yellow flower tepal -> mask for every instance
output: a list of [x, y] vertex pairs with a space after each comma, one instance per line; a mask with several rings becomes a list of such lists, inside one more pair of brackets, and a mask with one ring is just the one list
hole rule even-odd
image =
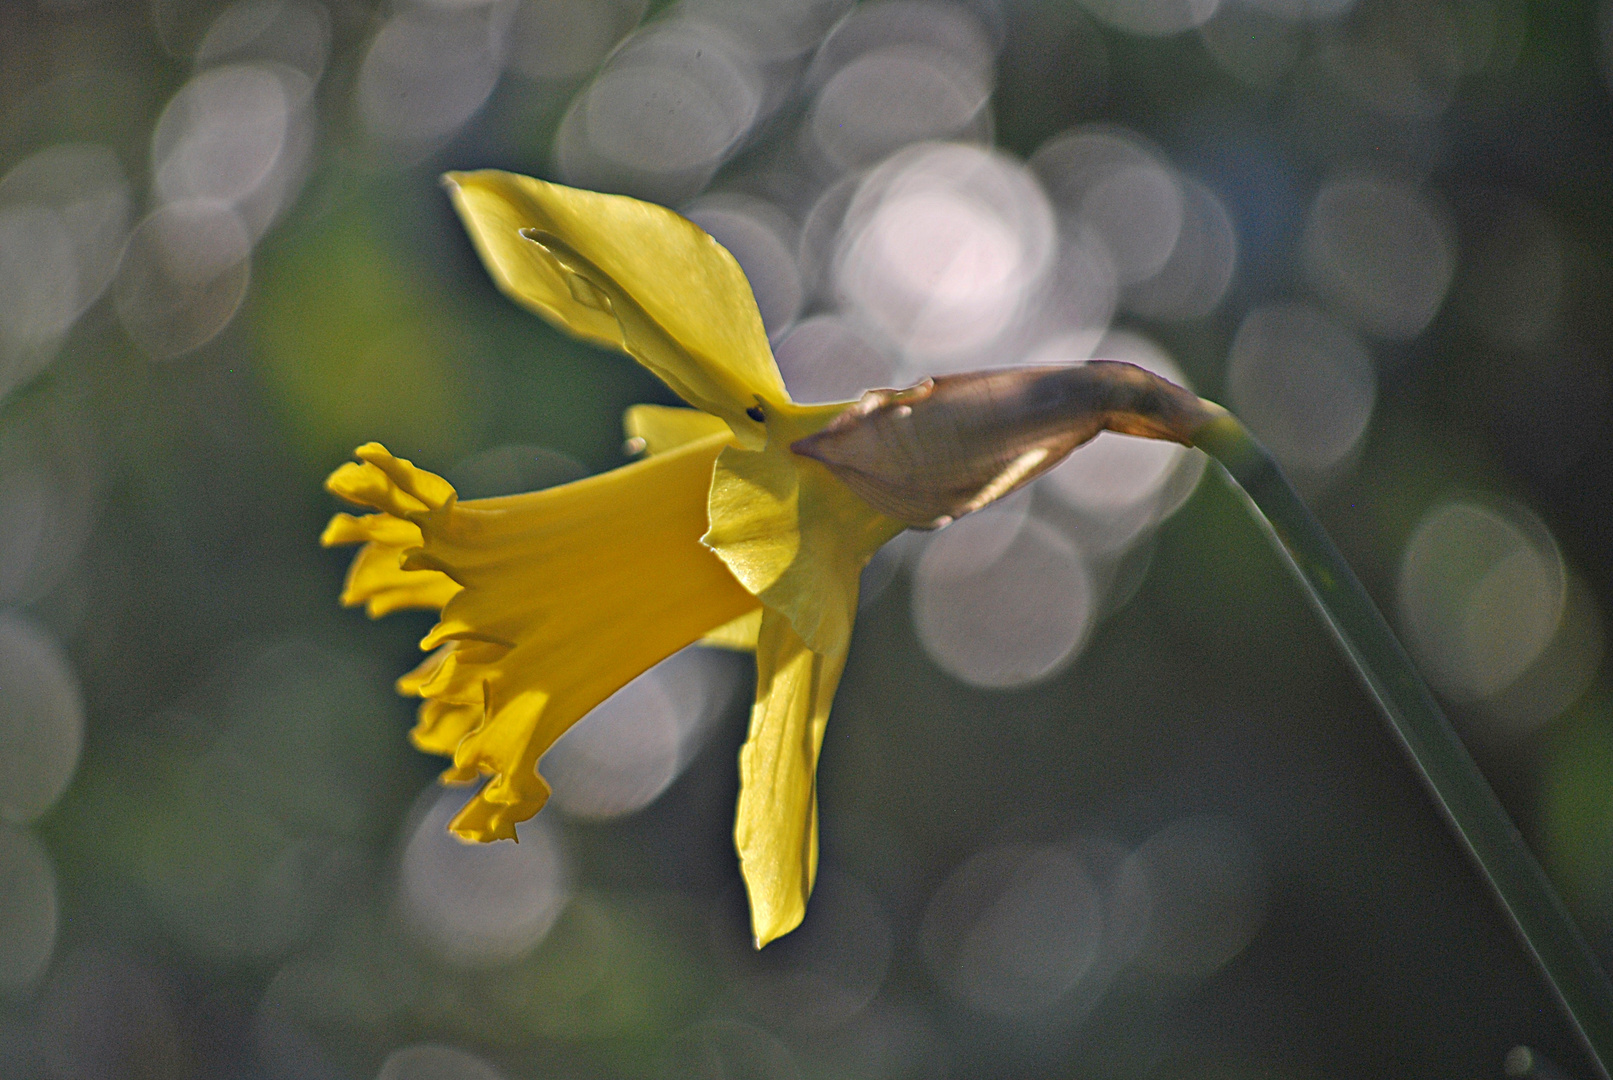
[[421, 644], [431, 654], [398, 688], [423, 699], [413, 739], [421, 749], [453, 756], [448, 781], [491, 777], [451, 825], [457, 834], [476, 841], [507, 838], [545, 803], [549, 789], [536, 770], [541, 756], [575, 721], [647, 667], [696, 640], [757, 649], [758, 686], [747, 740], [740, 754], [741, 785], [735, 833], [758, 946], [794, 928], [803, 917], [817, 864], [816, 761], [849, 644], [860, 571], [875, 551], [906, 526], [874, 510], [821, 463], [792, 452], [791, 444], [819, 432], [848, 406], [797, 406], [784, 389], [746, 278], [731, 255], [695, 225], [662, 207], [499, 172], [449, 174], [449, 192], [494, 280], [513, 299], [581, 338], [625, 350], [700, 411], [639, 406], [627, 415], [628, 435], [641, 440], [649, 456], [614, 471], [546, 491], [460, 503], [449, 483], [369, 443], [327, 481], [330, 491], [377, 513], [333, 518], [324, 544], [361, 543], [341, 599], [378, 616], [402, 608], [440, 608], [441, 618]]
[[[325, 534], [329, 544], [368, 539], [351, 571], [343, 602], [441, 608], [441, 619], [421, 644], [433, 654], [400, 683], [400, 690], [425, 698], [413, 739], [422, 749], [454, 757], [449, 779], [467, 781], [485, 773], [493, 777], [453, 822], [456, 833], [474, 840], [513, 838], [515, 824], [538, 812], [549, 792], [536, 770], [537, 760], [570, 726], [627, 681], [669, 654], [756, 605], [699, 539], [712, 466], [728, 437], [720, 434], [596, 477], [537, 493], [459, 503], [448, 484], [371, 444], [358, 450], [362, 464], [343, 466], [326, 483], [334, 493], [382, 512], [365, 517], [338, 516]], [[411, 605], [393, 600], [410, 577], [422, 582]], [[392, 578], [362, 571], [385, 557], [399, 568]], [[409, 526], [422, 538], [406, 549], [392, 538]]]

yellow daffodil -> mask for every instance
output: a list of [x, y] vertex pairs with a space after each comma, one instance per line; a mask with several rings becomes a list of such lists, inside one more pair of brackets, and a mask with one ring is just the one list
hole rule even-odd
[[430, 654], [397, 687], [423, 699], [412, 738], [421, 749], [453, 757], [447, 781], [489, 780], [453, 821], [453, 832], [472, 841], [514, 838], [516, 823], [538, 813], [550, 791], [536, 770], [540, 757], [577, 720], [636, 675], [679, 648], [702, 639], [756, 650], [757, 688], [747, 739], [740, 755], [741, 785], [735, 833], [758, 946], [794, 928], [802, 919], [817, 863], [816, 760], [850, 641], [861, 569], [879, 547], [907, 525], [872, 508], [821, 463], [790, 450], [847, 409], [792, 403], [776, 367], [749, 285], [733, 257], [695, 225], [662, 207], [492, 171], [449, 175], [451, 196], [495, 282], [513, 299], [582, 339], [620, 349], [650, 369], [695, 409], [637, 407], [627, 417], [628, 434], [643, 440], [649, 455], [620, 469], [546, 491], [460, 503], [448, 482], [369, 443], [326, 481], [330, 491], [376, 513], [335, 516], [322, 538], [325, 545], [360, 543], [341, 599], [376, 616], [404, 608], [441, 609], [441, 618], [421, 644]]
[[439, 609], [440, 619], [421, 644], [430, 654], [397, 688], [423, 699], [412, 739], [423, 750], [453, 757], [448, 782], [490, 778], [451, 823], [455, 834], [478, 842], [515, 837], [515, 825], [540, 811], [550, 791], [536, 769], [541, 755], [587, 712], [649, 666], [696, 640], [755, 650], [758, 683], [741, 768], [735, 835], [759, 946], [794, 928], [803, 917], [817, 864], [816, 765], [832, 700], [846, 660], [862, 568], [880, 546], [910, 525], [937, 527], [1027, 483], [1102, 429], [1185, 442], [1223, 410], [1130, 365], [1109, 363], [999, 370], [929, 380], [905, 391], [871, 391], [855, 404], [799, 405], [786, 393], [747, 280], [732, 256], [694, 224], [662, 207], [493, 171], [448, 175], [451, 197], [494, 280], [513, 299], [582, 339], [622, 350], [659, 376], [694, 409], [639, 406], [629, 411], [625, 426], [649, 456], [619, 469], [547, 491], [461, 502], [448, 482], [369, 443], [326, 481], [330, 491], [376, 513], [335, 516], [322, 537], [326, 545], [360, 543], [341, 600], [377, 616], [404, 608]]

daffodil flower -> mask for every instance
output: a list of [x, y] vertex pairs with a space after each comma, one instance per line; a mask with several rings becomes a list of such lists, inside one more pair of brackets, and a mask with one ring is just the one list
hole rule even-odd
[[627, 352], [695, 408], [635, 407], [625, 425], [649, 456], [610, 472], [542, 492], [460, 502], [448, 482], [369, 443], [326, 481], [330, 491], [377, 513], [335, 516], [322, 537], [326, 545], [360, 543], [341, 600], [378, 615], [405, 608], [441, 609], [440, 620], [422, 642], [428, 658], [398, 682], [399, 692], [423, 698], [412, 740], [422, 750], [453, 757], [449, 783], [491, 777], [452, 822], [452, 831], [469, 840], [514, 839], [516, 824], [538, 813], [550, 794], [537, 762], [571, 725], [644, 669], [696, 640], [755, 650], [758, 683], [741, 768], [735, 835], [758, 947], [794, 928], [802, 920], [817, 866], [816, 762], [851, 636], [861, 570], [879, 547], [910, 525], [938, 526], [1026, 483], [1104, 427], [1177, 439], [1203, 416], [1199, 400], [1128, 365], [1022, 369], [930, 380], [908, 391], [872, 391], [856, 404], [800, 405], [789, 399], [749, 286], [733, 257], [693, 223], [659, 206], [500, 172], [449, 173], [448, 189], [486, 266], [503, 292], [567, 332]]
[[550, 791], [535, 769], [541, 756], [569, 727], [634, 676], [681, 647], [706, 638], [756, 649], [757, 693], [744, 749], [735, 834], [759, 946], [794, 928], [803, 917], [817, 864], [816, 761], [851, 637], [860, 571], [877, 549], [907, 526], [867, 505], [819, 462], [792, 452], [791, 444], [822, 429], [846, 407], [796, 405], [785, 391], [748, 283], [733, 257], [695, 225], [658, 206], [492, 171], [448, 176], [454, 202], [497, 285], [516, 301], [585, 340], [622, 349], [656, 374], [696, 409], [634, 408], [627, 417], [628, 433], [644, 441], [649, 456], [613, 471], [543, 492], [460, 502], [448, 482], [369, 444], [327, 480], [329, 491], [379, 512], [332, 519], [324, 544], [364, 543], [351, 567], [341, 601], [366, 605], [372, 617], [403, 608], [441, 608], [441, 619], [421, 644], [431, 655], [397, 686], [424, 699], [412, 739], [423, 750], [453, 756], [448, 781], [492, 777], [453, 821], [453, 832], [472, 841], [515, 837], [515, 824], [539, 812]]
[[695, 409], [630, 409], [626, 428], [650, 456], [611, 472], [545, 491], [460, 503], [448, 482], [369, 443], [326, 481], [331, 491], [376, 513], [335, 516], [322, 537], [325, 544], [361, 543], [341, 599], [378, 615], [404, 608], [440, 609], [440, 619], [421, 644], [430, 655], [397, 686], [424, 699], [412, 737], [419, 748], [453, 757], [447, 781], [491, 777], [450, 826], [468, 840], [514, 839], [516, 823], [538, 813], [550, 792], [536, 770], [539, 758], [576, 720], [654, 662], [697, 640], [755, 649], [758, 685], [741, 764], [736, 836], [758, 947], [800, 924], [817, 865], [816, 763], [832, 698], [847, 656], [861, 568], [883, 543], [909, 525], [937, 527], [1027, 483], [1102, 429], [1201, 446], [1224, 464], [1312, 597], [1472, 853], [1599, 1062], [1613, 1060], [1613, 994], [1588, 946], [1366, 592], [1264, 448], [1227, 411], [1130, 365], [1111, 363], [991, 371], [934, 379], [904, 391], [870, 391], [855, 403], [808, 407], [791, 402], [773, 361], [751, 291], [735, 260], [694, 224], [661, 207], [494, 171], [447, 176], [454, 202], [494, 279], [509, 296], [578, 337], [623, 350], [657, 374]]
[[440, 619], [421, 644], [430, 654], [397, 687], [423, 699], [412, 738], [421, 749], [453, 757], [448, 782], [490, 778], [450, 825], [468, 840], [514, 839], [516, 823], [539, 812], [550, 791], [536, 769], [540, 757], [574, 722], [647, 667], [697, 639], [755, 650], [758, 684], [745, 746], [735, 832], [758, 948], [801, 923], [817, 867], [816, 763], [831, 702], [847, 655], [861, 569], [879, 546], [909, 525], [937, 527], [1023, 485], [1103, 429], [1202, 446], [1225, 466], [1307, 590], [1468, 847], [1599, 1063], [1613, 1060], [1613, 994], [1595, 957], [1365, 590], [1263, 447], [1226, 411], [1128, 364], [1105, 363], [981, 372], [926, 381], [906, 391], [869, 391], [857, 403], [802, 407], [787, 396], [746, 280], [733, 258], [695, 225], [662, 208], [494, 171], [448, 176], [454, 201], [494, 279], [508, 295], [572, 334], [623, 350], [661, 377], [695, 409], [634, 408], [626, 427], [650, 456], [605, 474], [541, 492], [460, 503], [448, 482], [369, 443], [326, 481], [330, 491], [378, 512], [334, 517], [322, 542], [360, 544], [341, 599], [378, 615], [408, 607], [440, 609]]

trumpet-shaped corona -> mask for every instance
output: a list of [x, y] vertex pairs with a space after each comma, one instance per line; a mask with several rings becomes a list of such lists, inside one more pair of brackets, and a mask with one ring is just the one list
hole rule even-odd
[[[514, 825], [538, 812], [549, 792], [535, 768], [539, 758], [573, 723], [639, 673], [668, 654], [744, 614], [757, 604], [699, 538], [705, 527], [705, 499], [714, 462], [728, 438], [718, 434], [597, 477], [540, 492], [460, 503], [447, 483], [372, 444], [358, 449], [360, 463], [340, 468], [327, 483], [333, 493], [381, 512], [364, 517], [339, 516], [325, 533], [330, 542], [372, 535], [355, 560], [344, 599], [372, 607], [401, 607], [411, 577], [420, 579], [410, 606], [441, 607], [441, 619], [421, 644], [431, 652], [420, 666], [400, 680], [399, 690], [425, 699], [412, 739], [423, 750], [453, 756], [449, 779], [492, 778], [452, 822], [455, 833], [473, 840], [514, 838]], [[393, 538], [412, 529], [419, 540], [401, 549]], [[370, 568], [385, 559], [398, 568], [387, 576]]]

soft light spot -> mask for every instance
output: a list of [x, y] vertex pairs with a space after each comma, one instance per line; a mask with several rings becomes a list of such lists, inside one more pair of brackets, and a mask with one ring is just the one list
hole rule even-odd
[[856, 400], [866, 389], [890, 386], [894, 382], [896, 362], [892, 355], [873, 341], [855, 324], [840, 315], [824, 314], [802, 320], [785, 334], [775, 348], [775, 357], [792, 399], [806, 404]]
[[64, 791], [75, 772], [83, 742], [84, 709], [78, 682], [69, 660], [54, 639], [41, 627], [20, 613], [0, 613], [0, 818], [12, 822], [28, 822], [45, 812]]
[[1128, 310], [1147, 317], [1170, 320], [1202, 319], [1218, 308], [1231, 283], [1237, 256], [1236, 234], [1226, 210], [1214, 193], [1194, 180], [1178, 179], [1182, 197], [1182, 224], [1170, 255], [1156, 275], [1125, 290], [1124, 305]]
[[904, 44], [866, 52], [839, 70], [819, 92], [808, 125], [816, 146], [834, 167], [844, 170], [871, 165], [903, 146], [926, 139], [944, 139], [961, 135], [974, 123], [989, 99], [991, 86], [980, 82], [941, 50], [920, 45]]
[[197, 48], [195, 59], [199, 66], [246, 60], [265, 61], [283, 64], [300, 72], [311, 82], [317, 82], [325, 70], [331, 43], [330, 18], [323, 4], [309, 0], [239, 0], [218, 16]]
[[498, 82], [504, 59], [504, 39], [512, 9], [502, 3], [433, 7], [429, 5], [403, 6], [381, 26], [365, 52], [356, 83], [356, 106], [367, 130], [383, 147], [406, 160], [420, 157], [449, 138], [481, 110]]
[[801, 311], [805, 300], [802, 279], [794, 258], [794, 228], [787, 216], [765, 200], [736, 196], [709, 196], [684, 209], [684, 215], [700, 226], [732, 254], [744, 272], [753, 293], [769, 337], [775, 340], [789, 328]]
[[1304, 241], [1305, 266], [1314, 285], [1367, 331], [1389, 338], [1412, 338], [1427, 326], [1442, 305], [1455, 269], [1456, 251], [1449, 229], [1414, 188], [1368, 175], [1341, 178], [1321, 188], [1309, 212]]
[[977, 686], [1004, 688], [1033, 682], [1052, 674], [1074, 655], [1094, 620], [1099, 600], [1081, 554], [1062, 534], [1040, 520], [987, 510], [964, 518], [938, 533], [928, 544], [914, 571], [912, 606], [915, 628], [929, 658], [955, 677]]
[[995, 83], [995, 47], [979, 16], [964, 4], [945, 0], [901, 0], [894, 2], [856, 5], [835, 27], [821, 45], [808, 70], [805, 80], [810, 87], [823, 87], [833, 75], [866, 54], [894, 47], [910, 46], [934, 50], [947, 57], [946, 68], [966, 74], [980, 84], [989, 87]]
[[1455, 501], [1435, 507], [1417, 525], [1402, 556], [1398, 584], [1399, 610], [1411, 643], [1431, 681], [1444, 693], [1460, 700], [1482, 699], [1503, 690], [1540, 656], [1555, 635], [1565, 608], [1567, 584], [1564, 565], [1548, 530], [1536, 519], [1518, 507], [1506, 514], [1477, 502]]
[[483, 1059], [467, 1051], [455, 1047], [435, 1044], [419, 1044], [397, 1050], [388, 1055], [377, 1074], [377, 1080], [504, 1080], [503, 1074]]
[[1215, 815], [1184, 818], [1155, 833], [1122, 863], [1115, 886], [1115, 902], [1124, 914], [1124, 928], [1133, 967], [1153, 974], [1180, 979], [1199, 979], [1214, 973], [1239, 955], [1256, 936], [1265, 916], [1266, 881], [1260, 852], [1244, 828], [1231, 819]]
[[[21, 264], [7, 263], [5, 253], [11, 252], [13, 260], [25, 257], [28, 280], [10, 289], [0, 284], [0, 296], [20, 308], [34, 308], [44, 327], [52, 327], [60, 317], [52, 303], [38, 308], [37, 291], [63, 290], [61, 303], [72, 305], [72, 319], [83, 313], [97, 300], [112, 279], [128, 233], [131, 198], [130, 188], [117, 156], [106, 146], [87, 143], [64, 143], [45, 148], [18, 163], [0, 181], [0, 207], [31, 207], [50, 211], [73, 245], [72, 272], [54, 263], [53, 239], [21, 247], [0, 242], [0, 274], [17, 272]], [[77, 295], [70, 299], [69, 276]], [[0, 299], [0, 313], [8, 309]], [[0, 376], [0, 396], [5, 391]]]
[[58, 929], [59, 915], [55, 875], [47, 851], [30, 832], [0, 825], [0, 991], [15, 992], [27, 989], [43, 974], [50, 962]]
[[241, 64], [212, 68], [196, 76], [178, 92], [163, 111], [152, 137], [153, 185], [158, 196], [165, 203], [200, 202], [221, 204], [236, 213], [255, 237], [260, 236], [288, 202], [301, 181], [312, 141], [306, 108], [313, 88], [309, 78], [291, 67]]
[[909, 362], [933, 374], [970, 366], [970, 358], [1015, 322], [1052, 266], [1055, 249], [1051, 210], [1038, 187], [1021, 166], [1000, 155], [974, 147], [921, 145], [895, 155], [864, 181], [847, 211], [834, 271], [838, 296], [906, 353]]
[[1370, 353], [1355, 335], [1314, 308], [1296, 303], [1257, 307], [1246, 316], [1232, 344], [1226, 383], [1231, 407], [1286, 466], [1299, 472], [1322, 473], [1343, 461], [1364, 435], [1375, 405], [1377, 380]]
[[448, 833], [448, 824], [470, 796], [471, 788], [431, 788], [421, 795], [426, 807], [404, 848], [398, 872], [398, 903], [403, 922], [414, 937], [449, 967], [468, 969], [495, 967], [522, 957], [545, 938], [570, 900], [570, 869], [551, 815], [541, 815], [518, 826], [519, 842], [467, 843]]
[[689, 646], [632, 680], [578, 721], [544, 756], [539, 769], [553, 787], [553, 803], [571, 816], [604, 820], [634, 812], [655, 801], [691, 762], [740, 691], [738, 658], [718, 651]]
[[79, 309], [80, 284], [71, 235], [55, 211], [40, 205], [25, 204], [0, 207], [0, 398], [42, 371], [55, 357], [56, 350]]
[[1150, 280], [1162, 271], [1173, 254], [1184, 224], [1186, 210], [1182, 186], [1167, 162], [1132, 134], [1112, 127], [1083, 127], [1048, 140], [1033, 156], [1030, 163], [1043, 182], [1059, 214], [1061, 230], [1071, 239], [1099, 245], [1105, 252], [1116, 280], [1122, 287]]
[[949, 994], [974, 1010], [1001, 1017], [1049, 1010], [1092, 970], [1101, 953], [1104, 935], [1102, 895], [1080, 859], [1071, 850], [1051, 845], [1010, 844], [976, 854], [948, 877], [927, 905], [922, 926], [922, 948], [928, 968]]
[[704, 26], [672, 19], [633, 35], [615, 52], [595, 79], [574, 98], [555, 137], [555, 156], [562, 177], [570, 184], [625, 193], [669, 204], [680, 203], [702, 190], [720, 164], [739, 146], [762, 112], [764, 85], [750, 58], [734, 42]]
[[613, 47], [642, 18], [647, 0], [610, 0], [581, 4], [571, 0], [521, 0], [510, 33], [508, 64], [513, 71], [527, 78], [544, 82], [560, 82], [588, 75]]
[[252, 237], [239, 215], [226, 203], [213, 199], [169, 203], [149, 215], [135, 230], [126, 249], [115, 288], [115, 304], [119, 319], [129, 336], [155, 360], [168, 360], [195, 350], [214, 338], [232, 321], [245, 296], [250, 279]]

